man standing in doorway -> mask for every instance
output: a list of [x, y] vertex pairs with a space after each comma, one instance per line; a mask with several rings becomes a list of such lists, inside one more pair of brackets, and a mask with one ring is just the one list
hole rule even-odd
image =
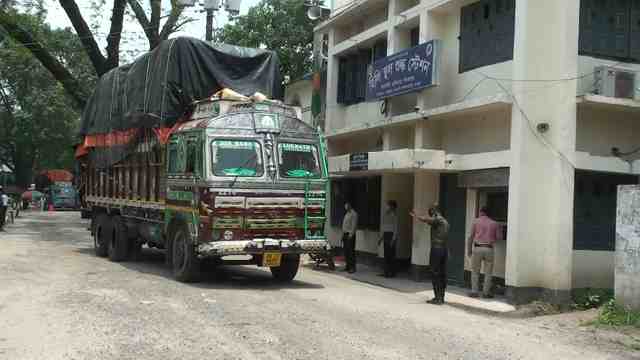
[[342, 239], [346, 265], [345, 271], [352, 273], [356, 273], [356, 260], [355, 245], [358, 216], [357, 212], [352, 207], [348, 201], [345, 205], [346, 212], [343, 219], [342, 225], [343, 237]]
[[444, 304], [445, 291], [447, 283], [446, 267], [448, 256], [447, 242], [449, 230], [449, 222], [443, 217], [437, 204], [434, 204], [428, 211], [427, 215], [421, 216], [415, 214], [415, 211], [410, 212], [411, 216], [430, 225], [431, 235], [431, 245], [429, 262], [432, 273], [432, 281], [434, 293], [434, 298], [426, 302], [436, 305]]
[[395, 277], [396, 273], [395, 268], [395, 258], [396, 246], [398, 238], [398, 227], [397, 206], [397, 202], [394, 200], [388, 200], [386, 206], [382, 221], [382, 234], [378, 242], [378, 246], [384, 241], [384, 257], [385, 263], [383, 276], [388, 278]]
[[471, 278], [472, 286], [472, 290], [469, 297], [479, 297], [479, 276], [482, 263], [484, 263], [485, 276], [483, 290], [483, 298], [493, 298], [491, 291], [494, 257], [494, 245], [501, 237], [501, 230], [499, 224], [488, 216], [488, 208], [482, 207], [479, 212], [479, 217], [474, 220], [469, 238], [467, 242], [467, 253], [471, 260], [472, 273]]

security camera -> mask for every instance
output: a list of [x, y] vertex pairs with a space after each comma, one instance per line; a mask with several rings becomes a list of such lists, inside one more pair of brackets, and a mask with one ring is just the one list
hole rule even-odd
[[536, 128], [539, 133], [545, 133], [549, 130], [550, 126], [548, 123], [541, 123], [537, 124]]
[[421, 111], [421, 108], [419, 106], [415, 106], [414, 108], [414, 112], [416, 112], [416, 113]]

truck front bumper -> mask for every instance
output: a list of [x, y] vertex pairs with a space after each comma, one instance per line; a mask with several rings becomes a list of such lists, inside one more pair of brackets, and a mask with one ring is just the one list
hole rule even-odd
[[286, 254], [322, 253], [331, 250], [328, 241], [320, 239], [289, 240], [283, 239], [254, 239], [252, 240], [224, 241], [218, 241], [205, 243], [198, 245], [197, 252], [200, 257], [217, 257], [231, 255], [247, 255], [262, 254], [266, 252], [278, 252]]

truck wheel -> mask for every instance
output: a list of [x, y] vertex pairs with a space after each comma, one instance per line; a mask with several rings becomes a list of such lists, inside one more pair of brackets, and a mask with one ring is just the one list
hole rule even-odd
[[114, 216], [112, 221], [113, 227], [109, 243], [108, 250], [109, 259], [114, 262], [119, 262], [124, 260], [127, 258], [128, 250], [128, 235], [126, 225], [123, 219], [119, 216]]
[[200, 274], [200, 259], [198, 259], [194, 246], [188, 237], [188, 233], [185, 227], [180, 227], [175, 231], [172, 246], [172, 265], [174, 278], [181, 282], [194, 282], [199, 280]]
[[283, 255], [280, 267], [271, 267], [270, 269], [275, 280], [282, 282], [288, 282], [292, 281], [295, 277], [298, 271], [300, 260], [300, 255]]
[[94, 242], [94, 246], [95, 254], [100, 257], [106, 257], [108, 254], [108, 249], [109, 235], [112, 233], [111, 226], [108, 216], [104, 214], [99, 214], [95, 220], [95, 227], [93, 232]]

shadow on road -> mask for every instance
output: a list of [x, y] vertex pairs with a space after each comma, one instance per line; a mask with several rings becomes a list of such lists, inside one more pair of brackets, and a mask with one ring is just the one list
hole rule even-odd
[[[246, 289], [269, 290], [292, 289], [321, 289], [325, 287], [321, 285], [298, 280], [288, 283], [281, 283], [273, 279], [268, 269], [261, 269], [251, 265], [245, 266], [217, 266], [211, 262], [205, 261], [202, 265], [202, 274], [200, 282], [187, 284], [190, 286], [207, 289]], [[134, 261], [119, 262], [118, 264], [130, 270], [165, 278], [171, 281], [175, 281], [168, 266], [165, 263], [165, 259], [164, 252], [154, 249], [143, 248], [139, 258]], [[93, 248], [84, 247], [74, 250], [78, 253], [89, 256], [96, 256]], [[109, 261], [106, 257], [104, 261]], [[303, 266], [299, 267], [302, 271]]]

